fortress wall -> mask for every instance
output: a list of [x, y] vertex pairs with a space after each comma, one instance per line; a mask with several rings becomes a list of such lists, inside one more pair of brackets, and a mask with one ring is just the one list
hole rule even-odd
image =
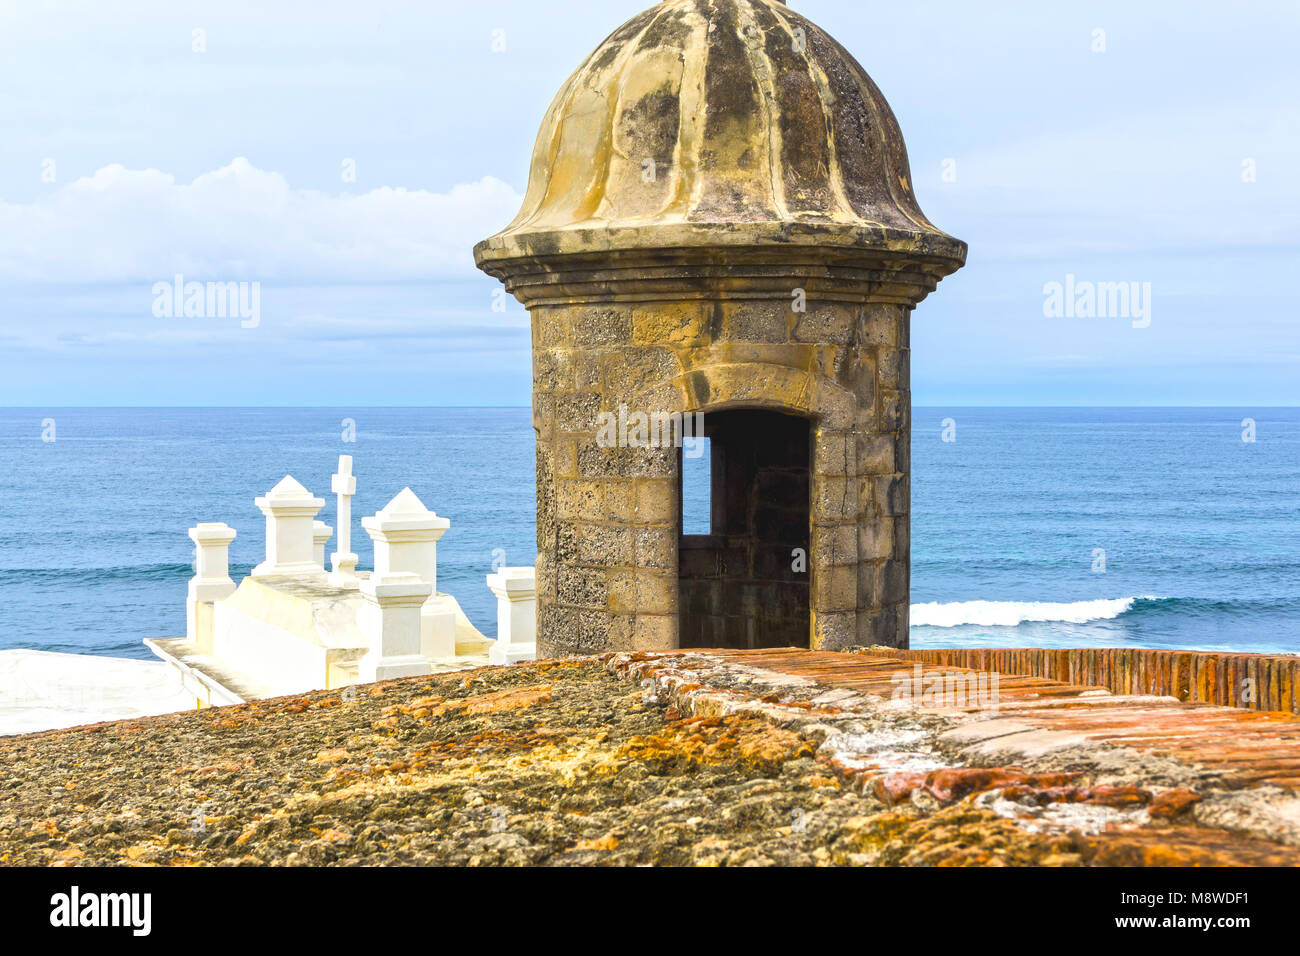
[[1149, 694], [1254, 710], [1300, 713], [1300, 656], [1125, 648], [1056, 649], [1052, 648], [984, 648], [900, 650], [873, 646], [871, 654], [897, 657], [922, 663], [1033, 677], [1104, 687], [1116, 694]]

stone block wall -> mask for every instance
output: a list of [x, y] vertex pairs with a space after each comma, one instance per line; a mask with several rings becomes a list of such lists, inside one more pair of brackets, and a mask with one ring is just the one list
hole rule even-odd
[[752, 299], [695, 299], [569, 304], [553, 298], [531, 305], [534, 377], [533, 420], [537, 436], [538, 528], [538, 655], [544, 656], [626, 649], [666, 649], [679, 646], [679, 449], [604, 446], [597, 440], [601, 413], [644, 412], [716, 413], [733, 409], [764, 409], [804, 418], [811, 423], [808, 569], [811, 625], [806, 646], [834, 649], [862, 643], [906, 646], [908, 618], [910, 415], [908, 328], [911, 306], [895, 301], [846, 301], [809, 292], [806, 312], [772, 294]]

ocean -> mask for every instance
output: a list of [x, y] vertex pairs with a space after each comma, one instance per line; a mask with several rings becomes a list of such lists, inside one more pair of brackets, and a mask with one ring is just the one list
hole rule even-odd
[[[1300, 641], [1300, 408], [915, 408], [913, 417], [912, 554], [912, 646], [1136, 646], [1297, 653]], [[244, 576], [263, 555], [263, 519], [252, 502], [288, 472], [328, 503], [318, 517], [335, 526], [330, 481], [339, 454], [352, 454], [357, 482], [352, 539], [363, 568], [371, 566], [372, 548], [359, 523], [407, 485], [452, 525], [438, 546], [439, 589], [454, 594], [474, 624], [491, 637], [495, 629], [494, 601], [483, 580], [496, 559], [523, 565], [535, 559], [533, 437], [527, 409], [394, 408], [40, 409], [0, 409], [0, 647], [148, 658], [140, 639], [182, 635], [193, 547], [185, 531], [199, 521], [225, 521], [239, 532], [231, 549], [232, 577]]]

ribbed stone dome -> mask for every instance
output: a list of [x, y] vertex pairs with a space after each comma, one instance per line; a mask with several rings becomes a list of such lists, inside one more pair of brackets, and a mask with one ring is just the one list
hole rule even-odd
[[938, 230], [923, 214], [914, 195], [902, 133], [883, 95], [855, 59], [828, 34], [777, 0], [668, 0], [630, 20], [604, 41], [569, 79], [551, 105], [536, 142], [526, 197], [518, 217], [501, 233], [476, 247], [476, 257], [483, 268], [515, 258], [591, 251], [785, 244], [849, 247], [950, 265], [939, 272], [955, 271], [965, 259], [966, 245]]

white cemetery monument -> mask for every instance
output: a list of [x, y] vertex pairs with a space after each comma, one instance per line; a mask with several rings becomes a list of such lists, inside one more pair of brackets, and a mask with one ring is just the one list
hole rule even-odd
[[224, 523], [201, 523], [188, 531], [196, 549], [195, 575], [187, 591], [186, 637], [145, 640], [147, 647], [175, 669], [201, 707], [396, 678], [534, 660], [536, 625], [535, 575], [532, 567], [499, 568], [485, 578], [498, 603], [496, 640], [486, 637], [471, 624], [454, 597], [437, 589], [437, 544], [452, 524], [435, 513], [409, 488], [402, 489], [381, 511], [360, 521], [374, 545], [374, 570], [362, 571], [351, 548], [351, 500], [358, 488], [351, 456], [341, 456], [330, 489], [336, 497], [337, 547], [326, 570], [325, 555], [334, 530], [316, 517], [326, 504], [289, 475], [254, 503], [265, 517], [265, 559], [237, 586], [229, 575], [228, 550], [237, 533]]
[[338, 549], [331, 557], [331, 572], [328, 579], [329, 583], [337, 587], [350, 588], [359, 587], [356, 569], [358, 558], [356, 554], [351, 552], [351, 500], [356, 490], [356, 480], [352, 473], [352, 456], [342, 455], [339, 459], [338, 472], [332, 476], [331, 491], [337, 495]]
[[487, 584], [498, 600], [498, 639], [489, 650], [489, 659], [493, 664], [505, 665], [527, 660], [534, 660], [536, 655], [536, 614], [535, 569], [531, 567], [503, 567], [487, 576]]

